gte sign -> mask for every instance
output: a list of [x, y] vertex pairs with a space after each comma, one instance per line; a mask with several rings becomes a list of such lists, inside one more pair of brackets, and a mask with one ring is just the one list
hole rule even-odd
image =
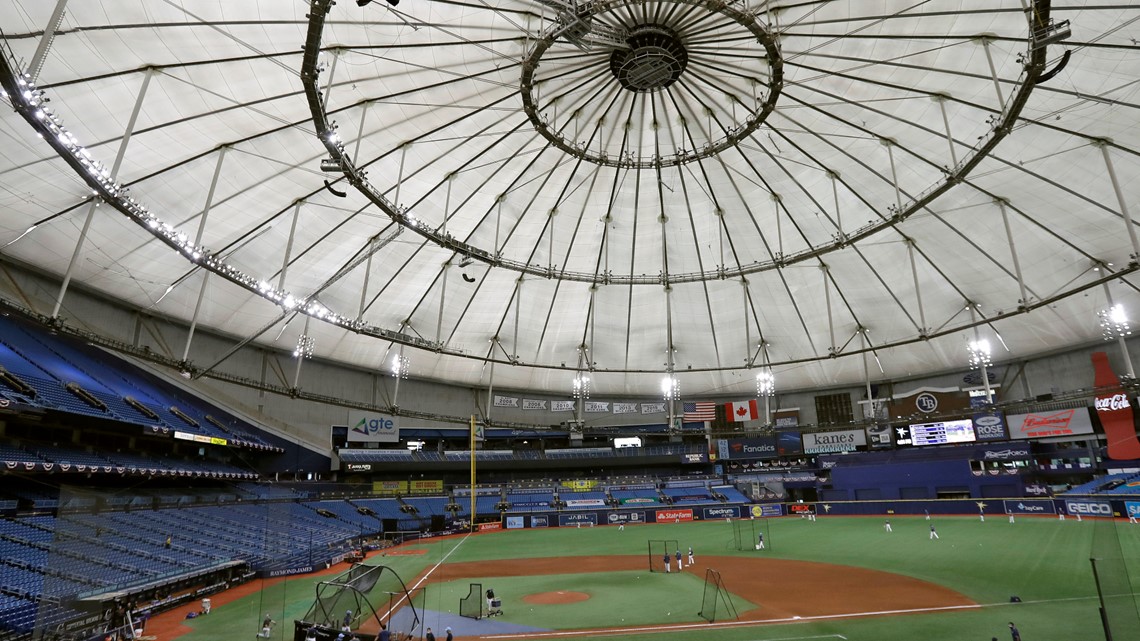
[[1111, 396], [1098, 398], [1094, 401], [1097, 411], [1114, 411], [1131, 407], [1128, 399], [1126, 395], [1121, 392]]
[[373, 412], [349, 411], [349, 419], [348, 442], [399, 442], [399, 429], [395, 417], [385, 414]]

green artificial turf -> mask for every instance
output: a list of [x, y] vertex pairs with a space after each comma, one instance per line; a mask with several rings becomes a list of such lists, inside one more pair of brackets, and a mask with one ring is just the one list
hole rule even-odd
[[[712, 628], [696, 622], [703, 582], [693, 575], [667, 576], [622, 572], [534, 577], [495, 577], [494, 586], [508, 608], [504, 620], [547, 628], [587, 628], [626, 625], [676, 623], [680, 630], [637, 635], [662, 641], [681, 634], [691, 639], [694, 625], [711, 641], [757, 641], [816, 638], [840, 634], [850, 640], [878, 641], [1008, 639], [1007, 621], [1016, 621], [1026, 641], [1103, 639], [1090, 563], [1094, 526], [1114, 529], [1134, 586], [1140, 585], [1140, 525], [1021, 517], [1014, 525], [998, 515], [980, 523], [977, 517], [934, 517], [940, 540], [929, 541], [929, 524], [920, 517], [892, 517], [893, 533], [884, 532], [882, 517], [821, 517], [815, 522], [794, 518], [771, 519], [767, 524], [769, 551], [734, 550], [732, 527], [723, 521], [617, 527], [514, 530], [418, 543], [428, 553], [418, 556], [373, 557], [368, 562], [390, 564], [407, 580], [438, 563], [545, 557], [565, 558], [571, 568], [574, 556], [635, 555], [647, 560], [647, 539], [676, 539], [683, 550], [692, 544], [699, 563], [707, 556], [737, 556], [801, 560], [864, 567], [911, 576], [956, 590], [985, 607], [960, 611], [806, 621], [783, 625]], [[187, 622], [197, 630], [186, 641], [233, 638], [223, 630], [252, 635], [265, 611], [284, 622], [302, 616], [312, 602], [314, 577], [296, 579], [219, 608], [208, 618]], [[580, 604], [519, 608], [523, 594], [557, 590], [587, 591], [593, 598]], [[470, 581], [428, 587], [427, 608], [454, 612]], [[1019, 595], [1025, 602], [1009, 604], [1011, 595]], [[829, 598], [825, 585], [818, 598]], [[737, 602], [740, 612], [751, 606]], [[658, 604], [669, 614], [662, 618]]]

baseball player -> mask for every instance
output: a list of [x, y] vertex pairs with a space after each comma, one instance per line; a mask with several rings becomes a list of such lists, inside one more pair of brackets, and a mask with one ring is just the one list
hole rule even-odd
[[670, 555], [666, 552], [663, 557], [663, 561], [665, 566], [665, 573], [671, 573], [671, 560]]
[[935, 526], [932, 524], [930, 527], [930, 537], [929, 535], [930, 540], [934, 540], [940, 538], [936, 531]]
[[763, 534], [762, 532], [758, 534], [758, 539], [756, 547], [757, 550], [765, 549]]
[[1058, 512], [1059, 520], [1064, 521], [1066, 517], [1065, 514], [1065, 510], [1063, 506], [1059, 507]]
[[1133, 511], [1129, 511], [1129, 523], [1132, 524], [1136, 524], [1138, 523], [1137, 516], [1137, 512]]
[[1009, 512], [1008, 516], [1009, 520], [1010, 525], [1011, 524], [1015, 523], [1015, 518], [1013, 513]]
[[681, 551], [677, 549], [675, 554], [678, 568], [679, 572], [683, 567], [683, 559]]
[[[692, 546], [689, 546], [688, 551], [688, 564], [691, 566], [695, 565], [695, 561], [694, 554]], [[1132, 521], [1135, 522], [1135, 520]]]
[[885, 531], [889, 533], [893, 531], [892, 528], [891, 524], [889, 519], [885, 519], [884, 527]]
[[928, 510], [929, 509], [924, 509], [925, 519], [927, 521], [931, 520], [930, 519], [930, 514]]

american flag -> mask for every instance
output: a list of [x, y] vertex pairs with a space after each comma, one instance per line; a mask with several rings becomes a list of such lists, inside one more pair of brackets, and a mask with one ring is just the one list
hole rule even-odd
[[712, 421], [716, 420], [716, 402], [687, 402], [683, 404], [683, 415], [682, 420], [686, 422], [695, 422]]

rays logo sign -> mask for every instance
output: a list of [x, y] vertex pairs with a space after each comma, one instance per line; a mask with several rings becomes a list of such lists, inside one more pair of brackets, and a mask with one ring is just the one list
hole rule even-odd
[[348, 442], [391, 443], [399, 441], [399, 428], [395, 417], [387, 414], [373, 412], [349, 411]]

